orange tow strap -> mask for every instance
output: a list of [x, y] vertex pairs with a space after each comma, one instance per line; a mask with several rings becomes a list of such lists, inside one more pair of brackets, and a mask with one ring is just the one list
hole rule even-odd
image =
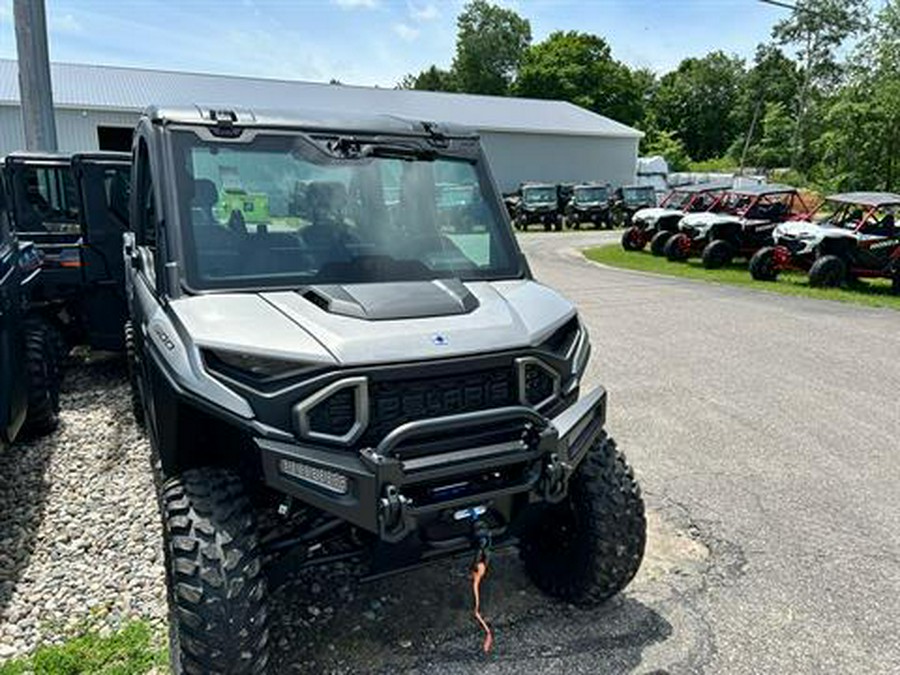
[[474, 616], [484, 630], [485, 634], [483, 645], [483, 650], [485, 654], [489, 653], [492, 647], [493, 641], [492, 631], [489, 626], [480, 613], [480, 595], [479, 590], [480, 584], [487, 571], [487, 564], [485, 560], [481, 560], [474, 566], [472, 578], [472, 584], [474, 599]]

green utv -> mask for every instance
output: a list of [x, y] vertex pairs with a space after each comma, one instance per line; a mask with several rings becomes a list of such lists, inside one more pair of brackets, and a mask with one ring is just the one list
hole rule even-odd
[[270, 660], [269, 589], [284, 573], [356, 559], [375, 577], [454, 557], [483, 557], [489, 548], [517, 544], [527, 572], [542, 591], [583, 606], [601, 602], [625, 588], [640, 566], [645, 542], [644, 506], [633, 473], [605, 430], [607, 395], [601, 387], [581, 391], [590, 352], [589, 336], [572, 303], [534, 280], [519, 248], [476, 135], [465, 129], [388, 117], [194, 109], [149, 109], [135, 131], [131, 225], [125, 241], [133, 395], [152, 445], [160, 483], [174, 668], [181, 673], [264, 672]]

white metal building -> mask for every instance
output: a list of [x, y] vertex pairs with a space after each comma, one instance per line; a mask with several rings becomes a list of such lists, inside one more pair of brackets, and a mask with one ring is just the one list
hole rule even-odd
[[[141, 111], [150, 104], [283, 109], [318, 109], [393, 114], [420, 120], [454, 122], [479, 130], [491, 165], [503, 191], [511, 191], [524, 181], [568, 182], [599, 181], [619, 186], [635, 179], [638, 144], [641, 132], [567, 102], [390, 89], [102, 66], [56, 63], [50, 66], [60, 151], [128, 149], [131, 131]], [[14, 60], [0, 59], [0, 156], [24, 146], [18, 87], [18, 63]]]

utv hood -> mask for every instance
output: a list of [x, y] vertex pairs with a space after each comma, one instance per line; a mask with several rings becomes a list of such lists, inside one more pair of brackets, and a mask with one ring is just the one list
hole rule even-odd
[[642, 208], [635, 212], [632, 220], [649, 223], [653, 223], [664, 217], [676, 216], [680, 217], [684, 215], [683, 211], [679, 210], [659, 207], [651, 207], [649, 208]]
[[314, 287], [299, 291], [217, 294], [183, 298], [173, 301], [170, 306], [194, 343], [200, 347], [320, 364], [357, 365], [436, 359], [521, 348], [538, 344], [576, 313], [574, 307], [556, 292], [533, 281], [514, 280], [495, 282], [411, 282]]
[[773, 233], [776, 238], [786, 236], [792, 238], [808, 240], [820, 240], [826, 237], [843, 237], [854, 238], [854, 232], [842, 228], [827, 224], [821, 225], [813, 222], [802, 220], [792, 220], [777, 225]]
[[715, 225], [734, 223], [742, 223], [741, 218], [728, 214], [722, 214], [707, 212], [702, 212], [685, 215], [680, 221], [679, 227], [683, 229], [687, 227], [701, 233], [705, 232]]

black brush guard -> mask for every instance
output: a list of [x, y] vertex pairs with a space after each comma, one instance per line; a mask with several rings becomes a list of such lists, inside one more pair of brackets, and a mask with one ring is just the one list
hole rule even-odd
[[[258, 438], [254, 440], [260, 451], [266, 485], [372, 533], [387, 542], [398, 542], [438, 514], [486, 504], [513, 495], [526, 495], [529, 502], [556, 502], [566, 497], [568, 480], [594, 442], [603, 434], [606, 408], [606, 391], [598, 386], [551, 420], [522, 405], [409, 422], [396, 428], [375, 447], [360, 450], [319, 448]], [[411, 453], [419, 443], [427, 445], [434, 437], [458, 438], [457, 447], [432, 454]], [[504, 428], [516, 432], [506, 440], [468, 446], [467, 438], [485, 438], [484, 429]], [[305, 478], [285, 469], [300, 466]], [[455, 494], [454, 485], [470, 485]]]

